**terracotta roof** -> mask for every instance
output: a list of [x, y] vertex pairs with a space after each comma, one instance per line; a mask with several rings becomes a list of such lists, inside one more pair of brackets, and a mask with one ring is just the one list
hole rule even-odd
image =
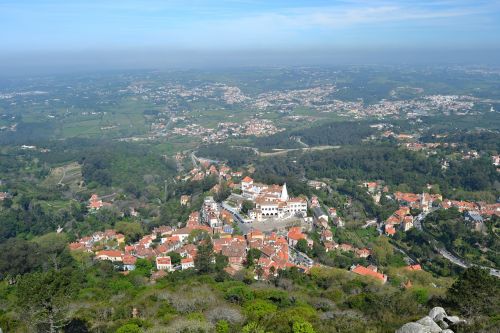
[[300, 227], [293, 227], [292, 229], [291, 227], [288, 233], [288, 238], [291, 239], [296, 240], [305, 239], [306, 237], [302, 232]]
[[131, 255], [127, 254], [123, 255], [123, 260], [122, 258], [123, 264], [128, 265], [134, 265], [136, 263], [137, 259], [137, 258]]
[[185, 228], [178, 229], [172, 232], [172, 235], [175, 235], [188, 234], [189, 236], [190, 232], [194, 229], [190, 228], [185, 227]]
[[72, 242], [74, 243], [70, 243], [69, 246], [70, 250], [75, 250], [82, 249], [84, 248], [84, 244], [77, 242]]
[[389, 235], [394, 235], [396, 232], [395, 228], [391, 225], [386, 225], [385, 228], [385, 232]]
[[397, 216], [393, 215], [392, 215], [386, 220], [386, 224], [399, 224], [401, 221]]
[[243, 178], [242, 182], [246, 182], [247, 183], [253, 182], [253, 179], [248, 176], [244, 177], [246, 178]]
[[97, 252], [96, 256], [100, 256], [117, 257], [121, 257], [122, 255], [122, 253], [118, 250], [103, 250], [98, 252]]
[[358, 265], [351, 271], [353, 272], [360, 275], [365, 276], [369, 276], [377, 279], [385, 283], [387, 279], [387, 276], [383, 274], [370, 269], [366, 267], [360, 266], [362, 265]]
[[170, 265], [171, 263], [171, 258], [168, 256], [164, 256], [166, 257], [157, 257], [156, 259], [156, 263], [162, 265]]
[[363, 248], [365, 249], [357, 249], [356, 252], [358, 255], [358, 256], [362, 257], [371, 255], [371, 251], [369, 249]]
[[344, 244], [340, 244], [339, 246], [342, 251], [352, 251], [354, 247], [350, 244], [342, 243]]
[[406, 266], [406, 269], [411, 270], [418, 271], [422, 270], [422, 268], [420, 264], [414, 264], [416, 265], [412, 265]]

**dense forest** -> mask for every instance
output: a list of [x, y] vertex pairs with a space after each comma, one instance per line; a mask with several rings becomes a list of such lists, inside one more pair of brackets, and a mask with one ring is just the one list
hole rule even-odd
[[493, 131], [473, 131], [464, 130], [451, 133], [442, 138], [437, 138], [432, 136], [433, 132], [427, 134], [421, 139], [425, 142], [438, 142], [459, 143], [467, 146], [472, 149], [479, 150], [496, 152], [500, 151], [500, 133]]
[[235, 168], [241, 167], [248, 164], [256, 158], [254, 150], [247, 148], [235, 147], [228, 144], [212, 144], [210, 145], [204, 145], [199, 147], [197, 153], [199, 157], [203, 157], [225, 162], [226, 162], [228, 166]]
[[452, 198], [457, 194], [457, 190], [470, 191], [498, 191], [497, 187], [500, 176], [488, 158], [451, 161], [447, 170], [443, 170], [439, 157], [429, 158], [422, 154], [404, 150], [390, 144], [376, 144], [346, 147], [338, 149], [304, 153], [296, 155], [291, 154], [286, 157], [278, 157], [271, 159], [263, 159], [257, 164], [256, 173], [259, 177], [265, 178], [269, 175], [278, 175], [282, 177], [304, 175], [309, 179], [319, 179], [323, 178], [338, 179], [345, 179], [361, 181], [368, 180], [382, 180], [389, 185], [403, 189], [403, 183], [408, 191], [421, 192], [427, 184], [437, 184], [444, 196]]
[[291, 130], [278, 133], [268, 137], [254, 138], [253, 145], [257, 148], [264, 150], [268, 150], [278, 148], [303, 148], [305, 144], [307, 146], [314, 146], [329, 145], [333, 146], [358, 144], [376, 131], [369, 126], [369, 122], [333, 122], [301, 129]]

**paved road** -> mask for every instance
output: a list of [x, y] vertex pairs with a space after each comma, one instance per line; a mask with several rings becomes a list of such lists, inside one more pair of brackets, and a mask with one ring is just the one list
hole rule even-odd
[[302, 145], [304, 147], [309, 148], [309, 145], [303, 142], [301, 137], [296, 137], [295, 141]]
[[462, 259], [455, 256], [451, 253], [445, 249], [440, 249], [438, 250], [440, 254], [451, 262], [461, 267], [466, 268], [473, 266], [475, 266], [480, 267], [480, 268], [489, 270], [491, 275], [495, 276], [500, 278], [500, 270], [489, 267], [482, 266], [473, 264], [469, 264]]
[[423, 227], [422, 223], [429, 214], [437, 210], [439, 208], [429, 208], [431, 209], [427, 212], [422, 212], [415, 218], [414, 223], [414, 227], [421, 231], [426, 231], [422, 229], [424, 228]]
[[371, 226], [377, 226], [378, 224], [377, 225], [377, 220], [370, 220], [368, 221], [360, 228], [365, 229]]
[[471, 266], [468, 264], [463, 260], [455, 256], [445, 249], [438, 249], [438, 252], [445, 258], [456, 265], [461, 266], [459, 267], [467, 268]]
[[190, 155], [194, 169], [195, 168], [198, 166], [198, 160], [194, 152], [193, 151]]

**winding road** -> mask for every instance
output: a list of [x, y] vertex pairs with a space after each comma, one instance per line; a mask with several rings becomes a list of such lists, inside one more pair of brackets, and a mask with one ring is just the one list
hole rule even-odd
[[[459, 266], [463, 268], [468, 268], [472, 266], [476, 266], [485, 269], [489, 270], [491, 275], [495, 276], [500, 278], [500, 270], [494, 268], [482, 266], [480, 265], [467, 263], [465, 260], [453, 254], [445, 248], [439, 248], [435, 247], [435, 250], [442, 256], [446, 259], [454, 264]], [[436, 210], [435, 208], [427, 213], [420, 213], [415, 220], [415, 227], [420, 230], [424, 232], [429, 236], [436, 242], [438, 242], [432, 234], [425, 230], [423, 223], [427, 215], [432, 212]]]

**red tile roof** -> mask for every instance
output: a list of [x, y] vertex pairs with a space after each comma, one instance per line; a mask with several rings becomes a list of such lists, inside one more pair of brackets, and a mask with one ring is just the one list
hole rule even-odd
[[122, 253], [118, 250], [103, 250], [98, 252], [97, 252], [96, 256], [100, 256], [115, 257], [121, 257], [122, 255]]
[[420, 264], [414, 264], [416, 265], [412, 265], [406, 266], [406, 269], [411, 270], [418, 271], [422, 270], [422, 268]]
[[253, 182], [253, 179], [248, 176], [247, 176], [241, 181], [244, 182], [248, 183]]
[[387, 281], [387, 276], [381, 273], [375, 271], [366, 267], [360, 266], [362, 265], [358, 265], [351, 271], [353, 272], [360, 275], [365, 276], [369, 276], [381, 281], [384, 283]]
[[134, 265], [136, 263], [137, 259], [137, 258], [131, 255], [127, 254], [123, 255], [123, 260], [122, 258], [123, 264], [128, 265]]
[[170, 265], [171, 263], [171, 258], [168, 256], [164, 257], [157, 257], [156, 260], [157, 264], [164, 265]]

